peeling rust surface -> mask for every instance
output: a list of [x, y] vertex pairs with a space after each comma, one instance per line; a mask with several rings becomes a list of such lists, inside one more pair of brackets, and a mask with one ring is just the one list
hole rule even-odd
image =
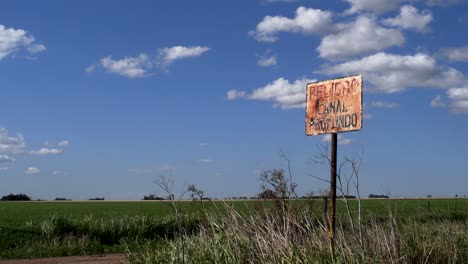
[[360, 130], [362, 127], [362, 74], [336, 79], [312, 83], [307, 84], [306, 89], [307, 98], [306, 105], [306, 127], [305, 131], [306, 135], [315, 135]]

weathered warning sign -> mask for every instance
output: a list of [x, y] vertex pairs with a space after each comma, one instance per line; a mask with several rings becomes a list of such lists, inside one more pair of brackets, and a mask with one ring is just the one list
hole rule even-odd
[[314, 135], [359, 130], [362, 128], [362, 75], [358, 75], [307, 84], [306, 88], [307, 92], [306, 111], [306, 135]]

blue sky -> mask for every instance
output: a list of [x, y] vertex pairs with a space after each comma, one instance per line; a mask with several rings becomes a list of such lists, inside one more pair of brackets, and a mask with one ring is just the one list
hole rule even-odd
[[150, 193], [163, 194], [153, 182], [163, 175], [172, 176], [176, 193], [187, 183], [195, 183], [212, 197], [251, 196], [259, 192], [258, 176], [260, 171], [287, 166], [279, 154], [282, 149], [289, 157], [300, 194], [327, 188], [327, 184], [317, 178], [329, 178], [329, 168], [314, 162], [319, 146], [329, 144], [324, 136], [305, 137], [305, 83], [360, 73], [364, 79], [364, 118], [362, 131], [340, 134], [339, 157], [360, 155], [360, 189], [363, 196], [373, 193], [386, 193], [403, 197], [468, 195], [467, 153], [468, 113], [468, 1], [410, 0], [348, 0], [338, 1], [248, 0], [237, 1], [4, 1], [0, 10], [0, 90], [3, 97], [0, 114], [0, 195], [16, 192], [26, 193], [37, 199], [104, 197], [108, 199], [139, 199]]

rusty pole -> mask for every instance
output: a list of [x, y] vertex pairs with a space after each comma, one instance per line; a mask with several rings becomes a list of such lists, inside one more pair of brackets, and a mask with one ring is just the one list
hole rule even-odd
[[331, 158], [330, 165], [331, 169], [330, 180], [330, 190], [329, 223], [329, 234], [332, 252], [333, 252], [334, 244], [335, 225], [336, 199], [336, 189], [337, 167], [337, 133], [331, 133]]

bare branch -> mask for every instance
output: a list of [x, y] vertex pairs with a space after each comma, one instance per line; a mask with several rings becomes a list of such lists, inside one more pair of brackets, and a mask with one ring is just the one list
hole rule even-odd
[[293, 196], [297, 198], [297, 194], [295, 190], [297, 186], [298, 185], [293, 182], [293, 178], [291, 169], [291, 165], [290, 160], [283, 150], [282, 148], [280, 151], [280, 157], [286, 160], [288, 169], [289, 177], [289, 192], [290, 192], [288, 196], [295, 195]]

